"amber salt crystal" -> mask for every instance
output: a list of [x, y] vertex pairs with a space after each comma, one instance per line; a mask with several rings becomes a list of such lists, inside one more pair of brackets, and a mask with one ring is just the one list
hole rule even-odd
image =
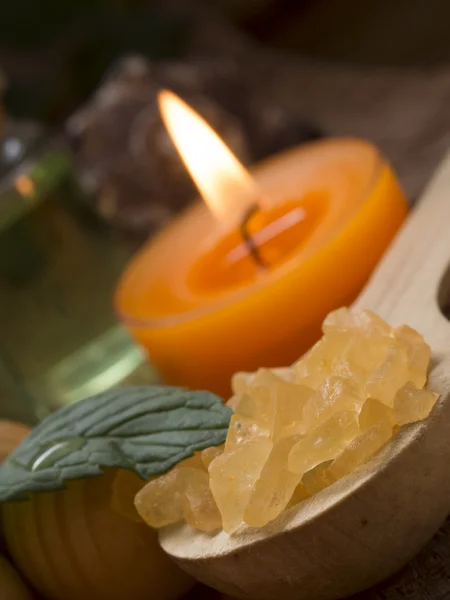
[[419, 333], [406, 326], [394, 329], [369, 310], [354, 314], [344, 307], [329, 314], [323, 324], [323, 338], [293, 366], [280, 369], [261, 369], [253, 373], [237, 373], [232, 380], [234, 396], [228, 401], [234, 412], [224, 447], [206, 449], [185, 468], [184, 462], [167, 474], [151, 482], [138, 494], [136, 504], [141, 516], [154, 527], [184, 520], [192, 526], [208, 531], [220, 527], [231, 534], [244, 524], [260, 528], [274, 519], [284, 510], [320, 492], [370, 459], [394, 434], [398, 428], [427, 417], [437, 399], [437, 394], [424, 388], [427, 378], [430, 349]]

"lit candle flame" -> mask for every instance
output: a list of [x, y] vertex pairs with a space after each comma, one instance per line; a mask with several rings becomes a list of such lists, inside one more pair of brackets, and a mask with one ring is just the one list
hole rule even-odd
[[173, 141], [200, 193], [214, 215], [222, 222], [235, 225], [241, 221], [245, 212], [251, 207], [262, 202], [262, 196], [253, 179], [217, 134], [196, 112], [177, 96], [171, 92], [164, 90], [159, 93], [159, 106], [164, 123]]

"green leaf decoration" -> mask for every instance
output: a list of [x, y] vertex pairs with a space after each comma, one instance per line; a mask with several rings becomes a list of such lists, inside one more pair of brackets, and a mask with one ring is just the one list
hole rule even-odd
[[131, 470], [144, 479], [167, 472], [181, 460], [206, 447], [219, 445], [225, 441], [232, 410], [222, 403], [220, 398], [207, 391], [188, 391], [182, 388], [162, 386], [122, 388], [106, 392], [61, 409], [44, 420], [0, 466], [0, 501], [27, 499], [30, 492], [40, 492], [61, 489], [68, 480], [102, 475], [103, 468], [113, 467]]

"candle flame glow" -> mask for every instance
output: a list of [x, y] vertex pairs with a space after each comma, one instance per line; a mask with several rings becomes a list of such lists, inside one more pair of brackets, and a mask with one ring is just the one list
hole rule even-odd
[[164, 90], [159, 93], [158, 102], [163, 121], [173, 141], [200, 193], [214, 215], [222, 222], [235, 225], [242, 220], [243, 214], [251, 207], [262, 202], [262, 197], [254, 180], [213, 129], [196, 112], [177, 96], [170, 91]]

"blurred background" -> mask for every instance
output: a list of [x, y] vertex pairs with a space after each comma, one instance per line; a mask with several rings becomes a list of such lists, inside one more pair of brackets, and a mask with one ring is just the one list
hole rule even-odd
[[171, 87], [208, 119], [246, 166], [290, 146], [325, 135], [357, 135], [374, 141], [393, 164], [413, 203], [450, 143], [450, 40], [446, 32], [450, 9], [447, 0], [365, 0], [212, 0], [198, 1], [182, 0], [4, 0], [0, 6], [0, 414], [33, 422], [58, 406], [117, 385], [154, 381], [155, 376], [140, 350], [132, 343], [114, 316], [111, 298], [119, 274], [135, 250], [183, 208], [195, 194], [192, 184], [165, 132], [156, 109], [156, 93], [162, 87]]

